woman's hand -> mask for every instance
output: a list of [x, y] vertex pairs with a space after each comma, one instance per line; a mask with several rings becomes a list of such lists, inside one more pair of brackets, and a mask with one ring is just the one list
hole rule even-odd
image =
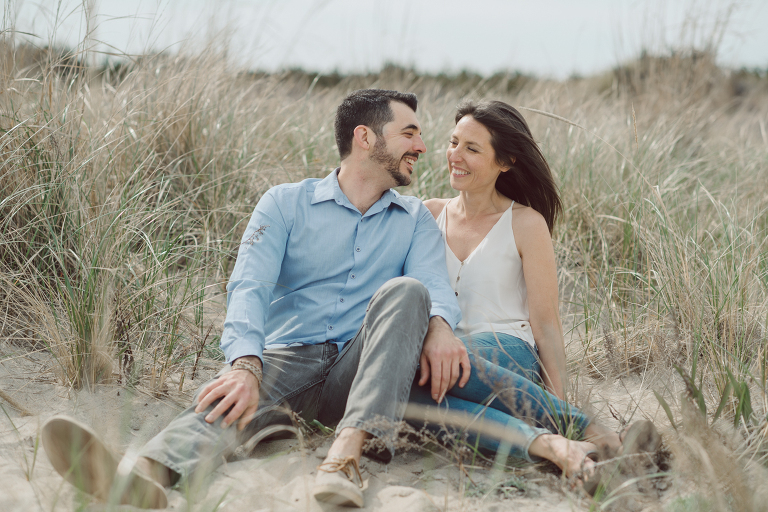
[[[226, 428], [239, 419], [237, 430], [242, 430], [251, 420], [258, 408], [259, 400], [259, 383], [255, 375], [246, 370], [232, 370], [206, 385], [201, 392], [198, 398], [199, 402], [195, 409], [196, 413], [203, 412], [217, 400], [221, 399], [214, 409], [206, 415], [205, 420], [209, 423], [213, 423], [231, 407], [232, 409], [222, 421], [221, 428]], [[246, 359], [253, 364], [261, 368], [263, 363], [257, 356], [247, 356]]]

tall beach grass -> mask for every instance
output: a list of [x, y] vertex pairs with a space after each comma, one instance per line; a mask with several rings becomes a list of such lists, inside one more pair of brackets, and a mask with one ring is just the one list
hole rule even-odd
[[644, 57], [599, 76], [556, 82], [513, 74], [485, 78], [473, 75], [430, 76], [391, 66], [376, 74], [323, 77], [296, 71], [273, 75], [247, 72], [230, 64], [215, 48], [191, 54], [147, 55], [119, 66], [87, 67], [86, 48], [65, 52], [25, 45], [4, 33], [0, 53], [0, 338], [25, 349], [50, 352], [58, 382], [76, 388], [114, 381], [163, 396], [193, 377], [200, 357], [215, 358], [223, 317], [223, 293], [246, 221], [262, 193], [275, 184], [326, 175], [338, 162], [333, 135], [334, 108], [348, 92], [365, 86], [415, 91], [428, 152], [418, 162], [414, 183], [402, 192], [422, 197], [449, 196], [444, 147], [453, 126], [454, 107], [463, 99], [501, 99], [523, 110], [558, 180], [565, 206], [565, 217], [554, 233], [572, 374], [593, 382], [635, 375], [674, 375], [676, 384], [656, 386], [661, 406], [669, 410], [671, 449], [687, 470], [704, 465], [712, 470], [694, 471], [702, 498], [715, 509], [762, 510], [747, 494], [761, 488], [751, 479], [765, 469], [767, 423], [768, 227], [768, 83], [765, 74], [721, 70], [706, 51]]

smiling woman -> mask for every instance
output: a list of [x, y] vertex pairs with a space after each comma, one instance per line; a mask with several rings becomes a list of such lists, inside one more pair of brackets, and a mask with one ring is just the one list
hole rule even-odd
[[[494, 101], [479, 104], [465, 103], [457, 107], [456, 124], [446, 153], [452, 186], [460, 195], [452, 199], [434, 199], [425, 201], [443, 234], [449, 278], [463, 315], [455, 333], [463, 340], [471, 356], [472, 371], [467, 386], [451, 388], [440, 407], [469, 414], [478, 447], [493, 452], [499, 450], [501, 438], [511, 443], [511, 454], [530, 461], [534, 456], [554, 461], [567, 476], [593, 471], [598, 452], [615, 455], [624, 449], [618, 436], [565, 402], [567, 380], [562, 329], [559, 316], [557, 272], [551, 233], [562, 206], [553, 176], [522, 115], [504, 102]], [[415, 386], [411, 390], [412, 403], [431, 405], [425, 389]], [[489, 426], [505, 436], [477, 435]], [[425, 420], [417, 414], [410, 417], [419, 426]], [[641, 427], [653, 433], [652, 423]]]

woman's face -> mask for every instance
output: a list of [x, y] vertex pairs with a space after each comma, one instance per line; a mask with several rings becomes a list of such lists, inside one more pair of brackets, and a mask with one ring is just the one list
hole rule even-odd
[[494, 187], [498, 175], [508, 169], [496, 163], [496, 156], [491, 143], [491, 135], [487, 128], [472, 117], [468, 115], [460, 119], [453, 132], [447, 151], [447, 157], [450, 174], [450, 183], [452, 188], [461, 191], [481, 190]]

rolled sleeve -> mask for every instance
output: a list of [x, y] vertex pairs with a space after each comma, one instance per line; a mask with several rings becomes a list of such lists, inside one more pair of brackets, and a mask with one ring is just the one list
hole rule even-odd
[[461, 312], [454, 293], [449, 284], [449, 278], [445, 262], [445, 248], [441, 233], [433, 216], [425, 206], [421, 205], [418, 219], [409, 251], [404, 266], [404, 275], [417, 279], [426, 287], [430, 294], [432, 305], [430, 317], [441, 316], [449, 325], [454, 330], [461, 319]]
[[285, 219], [270, 190], [261, 199], [255, 209], [242, 238], [235, 266], [227, 287], [227, 312], [221, 342], [221, 348], [225, 355], [228, 363], [242, 356], [257, 356], [261, 359], [265, 345], [265, 325], [269, 306], [273, 299], [273, 292], [279, 276], [288, 238], [288, 232]]

